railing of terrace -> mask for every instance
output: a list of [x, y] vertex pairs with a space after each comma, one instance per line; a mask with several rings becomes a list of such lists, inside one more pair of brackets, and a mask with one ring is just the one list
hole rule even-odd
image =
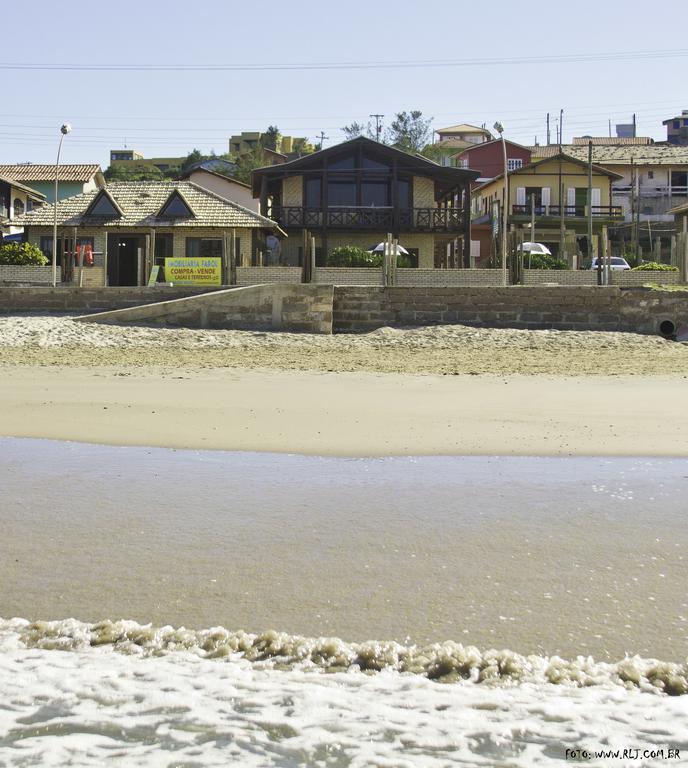
[[[327, 209], [296, 206], [275, 206], [269, 213], [270, 217], [282, 227], [303, 227], [311, 229], [326, 227], [334, 229], [363, 229], [389, 231], [394, 227], [395, 222], [394, 209], [390, 207], [331, 207]], [[398, 214], [398, 226], [403, 230], [448, 231], [461, 231], [464, 224], [462, 210], [457, 208], [416, 208], [412, 209], [399, 209]]]
[[[593, 218], [623, 219], [623, 210], [621, 206], [591, 206], [592, 214]], [[562, 206], [558, 205], [535, 205], [535, 216], [543, 216], [560, 217], [562, 214]], [[583, 218], [587, 217], [587, 206], [575, 206], [565, 205], [563, 208], [563, 215], [568, 218]], [[526, 205], [512, 205], [512, 215], [527, 217], [531, 215], [531, 207], [529, 203]]]

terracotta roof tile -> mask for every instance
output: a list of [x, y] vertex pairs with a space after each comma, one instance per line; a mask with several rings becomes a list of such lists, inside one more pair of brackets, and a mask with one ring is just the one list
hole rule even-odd
[[[2, 164], [0, 168], [0, 175], [6, 176], [21, 182], [42, 181], [55, 181], [55, 164]], [[98, 173], [102, 171], [99, 164], [60, 164], [59, 169], [59, 181], [88, 182]]]
[[[57, 218], [59, 226], [104, 226], [110, 228], [144, 228], [156, 227], [175, 228], [206, 227], [210, 228], [253, 227], [277, 229], [276, 223], [189, 181], [176, 181], [166, 182], [144, 181], [140, 182], [111, 182], [106, 189], [124, 213], [123, 217], [85, 217], [85, 213], [93, 201], [102, 191], [96, 190], [63, 199], [57, 203]], [[181, 193], [195, 214], [192, 218], [158, 218], [157, 214], [175, 189]], [[18, 217], [13, 223], [17, 226], [52, 226], [54, 214], [54, 204], [49, 204]]]

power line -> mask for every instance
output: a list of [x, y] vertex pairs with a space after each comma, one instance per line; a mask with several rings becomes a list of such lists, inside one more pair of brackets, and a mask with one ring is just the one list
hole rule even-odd
[[0, 69], [23, 71], [107, 71], [158, 72], [162, 71], [181, 72], [205, 72], [299, 70], [350, 70], [373, 69], [403, 69], [445, 67], [487, 67], [503, 65], [547, 64], [649, 59], [662, 59], [688, 56], [688, 49], [659, 49], [659, 50], [564, 54], [557, 56], [539, 56], [470, 59], [448, 59], [346, 62], [251, 64], [94, 64], [28, 63], [0, 62]]

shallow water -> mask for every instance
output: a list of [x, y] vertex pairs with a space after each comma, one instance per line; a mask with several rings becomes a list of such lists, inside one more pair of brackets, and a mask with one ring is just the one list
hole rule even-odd
[[688, 694], [685, 500], [688, 462], [674, 459], [435, 458], [363, 460], [110, 447], [28, 440], [0, 439], [0, 694], [0, 765], [5, 766], [275, 766], [499, 766], [521, 768], [566, 763], [566, 749], [588, 749], [590, 766], [688, 764]]
[[0, 616], [51, 619], [71, 617], [86, 621], [121, 619], [199, 628], [217, 625], [254, 632], [275, 629], [292, 634], [419, 643], [453, 640], [477, 646], [507, 648], [523, 654], [589, 655], [613, 661], [627, 654], [677, 661], [685, 659], [688, 635], [688, 530], [684, 524], [688, 461], [676, 459], [632, 459], [447, 457], [351, 459], [113, 447], [4, 438], [0, 443], [2, 502], [0, 549]]

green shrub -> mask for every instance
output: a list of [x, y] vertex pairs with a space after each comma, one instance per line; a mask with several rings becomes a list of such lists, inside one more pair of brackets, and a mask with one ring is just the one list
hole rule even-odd
[[381, 267], [383, 260], [383, 255], [380, 253], [371, 253], [357, 246], [342, 246], [333, 249], [327, 260], [327, 266], [338, 267]]
[[547, 254], [537, 253], [524, 253], [523, 258], [524, 268], [551, 270], [563, 270], [568, 269], [568, 264], [564, 261]]
[[8, 243], [0, 246], [0, 265], [28, 265], [43, 266], [48, 264], [48, 258], [35, 246], [26, 242], [21, 243]]
[[675, 266], [665, 264], [656, 262], [647, 262], [632, 268], [631, 272], [632, 271], [655, 271], [676, 272], [680, 270]]

